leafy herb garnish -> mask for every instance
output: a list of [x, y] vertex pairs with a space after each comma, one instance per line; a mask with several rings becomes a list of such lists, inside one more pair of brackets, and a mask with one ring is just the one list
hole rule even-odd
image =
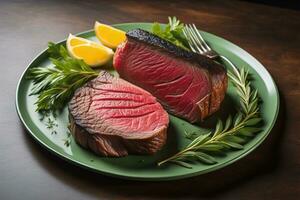
[[179, 21], [176, 17], [170, 18], [172, 17], [168, 17], [169, 21], [169, 22], [164, 29], [163, 29], [159, 23], [155, 22], [152, 27], [152, 33], [182, 48], [189, 51], [188, 45], [184, 36], [183, 35], [184, 24]]
[[49, 58], [54, 65], [53, 67], [49, 68], [43, 67], [39, 67], [30, 69], [27, 78], [33, 80], [34, 86], [31, 92], [31, 96], [32, 95], [38, 94], [38, 99], [36, 103], [37, 107], [36, 111], [53, 111], [62, 109], [72, 96], [75, 90], [80, 87], [88, 81], [98, 76], [98, 72], [97, 72], [92, 69], [86, 64], [81, 60], [76, 59], [69, 56], [66, 48], [62, 45], [55, 44], [49, 41], [48, 48]]
[[257, 90], [252, 90], [250, 86], [250, 82], [248, 79], [248, 71], [244, 71], [243, 67], [240, 71], [235, 68], [233, 68], [232, 72], [228, 71], [228, 75], [236, 88], [240, 101], [241, 110], [236, 114], [233, 119], [230, 115], [227, 119], [224, 124], [220, 119], [215, 128], [211, 133], [200, 135], [193, 139], [191, 143], [187, 145], [184, 149], [172, 156], [158, 163], [159, 166], [169, 162], [177, 164], [188, 168], [192, 168], [191, 163], [198, 161], [208, 164], [214, 164], [217, 162], [214, 155], [223, 154], [224, 150], [243, 149], [243, 145], [256, 133], [261, 130], [258, 126], [262, 119], [259, 115], [258, 99]]

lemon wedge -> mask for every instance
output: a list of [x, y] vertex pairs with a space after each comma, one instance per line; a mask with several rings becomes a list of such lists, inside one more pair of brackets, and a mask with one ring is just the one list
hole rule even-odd
[[102, 65], [108, 62], [112, 57], [114, 53], [111, 49], [107, 47], [97, 43], [83, 38], [77, 37], [71, 34], [70, 34], [67, 40], [67, 49], [70, 55], [75, 58], [77, 59], [81, 59], [87, 64], [92, 67], [94, 67]]
[[112, 27], [108, 25], [100, 23], [97, 21], [96, 20], [94, 27], [95, 33], [97, 37], [102, 44], [106, 46], [114, 49], [120, 44], [126, 40], [126, 37], [125, 32], [118, 29]]

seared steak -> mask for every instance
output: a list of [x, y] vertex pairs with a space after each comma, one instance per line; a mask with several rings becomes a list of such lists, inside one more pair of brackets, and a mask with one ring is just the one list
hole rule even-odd
[[130, 82], [143, 88], [148, 91], [157, 98], [167, 111], [191, 122], [195, 122], [201, 120], [210, 115], [219, 109], [220, 105], [224, 98], [227, 87], [227, 76], [224, 67], [204, 56], [193, 53], [182, 49], [165, 40], [162, 39], [146, 31], [139, 29], [127, 32], [127, 41], [117, 48], [114, 58], [114, 66], [122, 78]]
[[164, 111], [162, 107], [150, 93], [122, 79], [112, 76], [106, 72], [101, 72], [98, 77], [92, 80], [76, 91], [69, 104], [70, 120], [70, 130], [77, 143], [84, 147], [91, 149], [96, 153], [105, 156], [124, 156], [129, 153], [142, 154], [153, 154], [163, 147], [166, 141], [166, 133], [169, 121], [168, 114]]

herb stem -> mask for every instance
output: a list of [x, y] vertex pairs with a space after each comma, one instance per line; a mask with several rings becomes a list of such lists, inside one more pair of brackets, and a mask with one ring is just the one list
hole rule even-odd
[[41, 67], [34, 68], [30, 69], [29, 73], [28, 78], [33, 80], [34, 86], [31, 94], [34, 95], [38, 94], [38, 98], [36, 102], [37, 107], [36, 111], [43, 112], [61, 110], [70, 99], [72, 96], [75, 90], [90, 80], [98, 76], [98, 72], [94, 70], [81, 60], [76, 59], [69, 56], [66, 48], [62, 45], [56, 45], [53, 43], [49, 43], [48, 47], [49, 58], [54, 66], [49, 68]]
[[189, 151], [194, 148], [195, 145], [192, 146], [181, 151], [180, 151], [172, 156], [162, 161], [158, 162], [158, 164], [156, 165], [160, 166], [170, 161], [171, 161], [181, 155]]
[[259, 114], [257, 91], [251, 91], [250, 83], [247, 79], [248, 73], [243, 70], [245, 69], [238, 70], [234, 67], [233, 72], [227, 72], [237, 90], [237, 92], [240, 98], [240, 102], [242, 109], [236, 115], [233, 122], [231, 116], [228, 117], [224, 128], [222, 121], [219, 120], [214, 131], [208, 134], [199, 136], [193, 139], [184, 149], [169, 157], [159, 162], [158, 161], [158, 166], [171, 162], [189, 168], [193, 167], [189, 163], [197, 160], [209, 164], [214, 164], [217, 162], [214, 158], [212, 152], [217, 152], [222, 153], [221, 150], [236, 149], [242, 149], [245, 138], [253, 136], [251, 135], [261, 129], [254, 127], [260, 122], [261, 118], [257, 115]]

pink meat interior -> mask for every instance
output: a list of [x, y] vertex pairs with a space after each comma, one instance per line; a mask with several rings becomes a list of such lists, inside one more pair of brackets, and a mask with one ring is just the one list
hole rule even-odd
[[157, 50], [153, 47], [151, 47], [140, 42], [131, 41], [129, 40], [120, 47], [118, 49], [115, 55], [114, 62], [115, 69], [117, 70], [121, 77], [145, 89], [158, 98], [158, 99], [168, 111], [188, 119], [191, 121], [195, 121], [200, 118], [196, 102], [200, 101], [211, 92], [211, 88], [210, 81], [207, 74], [203, 69], [200, 69], [186, 62], [182, 59], [178, 59]]
[[[162, 107], [151, 94], [144, 90], [135, 86], [128, 82], [118, 78], [99, 76], [90, 84], [75, 94], [74, 100], [71, 103], [74, 118], [80, 121], [80, 125], [92, 132], [96, 132], [112, 134], [116, 131], [125, 135], [134, 134], [145, 134], [145, 132], [152, 132], [163, 127], [167, 127], [169, 121], [167, 113], [163, 109]], [[79, 108], [74, 108], [75, 105]]]

